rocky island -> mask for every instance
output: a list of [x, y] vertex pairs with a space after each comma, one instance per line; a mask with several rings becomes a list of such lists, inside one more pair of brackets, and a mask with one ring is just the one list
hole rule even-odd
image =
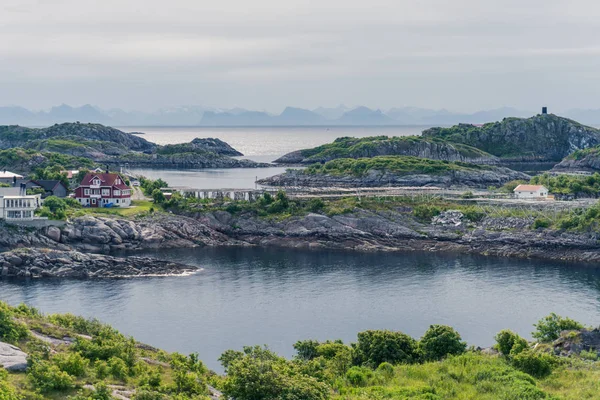
[[135, 134], [123, 132], [117, 129], [98, 124], [64, 123], [45, 128], [29, 128], [18, 126], [0, 126], [0, 168], [8, 168], [22, 172], [28, 172], [57, 162], [66, 168], [75, 169], [95, 164], [104, 165], [120, 165], [127, 164], [132, 167], [159, 168], [252, 168], [269, 166], [267, 164], [233, 158], [242, 154], [221, 140], [212, 138], [201, 139], [197, 138], [189, 143], [162, 146], [150, 142]]
[[474, 147], [459, 143], [451, 143], [440, 139], [415, 136], [395, 137], [377, 136], [375, 137], [358, 138], [346, 137], [338, 138], [334, 142], [310, 149], [299, 150], [285, 155], [273, 162], [280, 164], [307, 164], [322, 163], [341, 158], [364, 158], [380, 156], [407, 156], [455, 162], [465, 162], [477, 164], [499, 164], [498, 158]]
[[531, 178], [527, 175], [504, 167], [434, 160], [407, 156], [377, 156], [372, 158], [350, 159], [335, 159], [324, 164], [314, 164], [303, 170], [297, 170], [291, 169], [282, 174], [260, 180], [260, 184], [272, 186], [338, 187], [377, 187], [390, 185], [399, 186], [477, 187], [484, 188], [491, 186], [500, 186], [509, 181]]

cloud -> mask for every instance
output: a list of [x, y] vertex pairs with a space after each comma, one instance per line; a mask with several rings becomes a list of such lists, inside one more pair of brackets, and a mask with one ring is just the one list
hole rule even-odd
[[[311, 107], [323, 104], [351, 103], [387, 107], [409, 105], [473, 109], [506, 105], [537, 108], [539, 92], [566, 108], [585, 105], [598, 108], [592, 89], [600, 90], [600, 84], [582, 78], [593, 76], [600, 61], [600, 48], [596, 42], [600, 3], [591, 1], [539, 0], [454, 0], [396, 0], [346, 1], [268, 0], [174, 1], [142, 0], [115, 1], [65, 0], [58, 1], [4, 0], [0, 6], [0, 103], [42, 107], [57, 103], [78, 101], [129, 108], [184, 103], [208, 103], [219, 106], [238, 104], [253, 108], [281, 109], [287, 102]], [[564, 81], [569, 83], [568, 97], [560, 92], [565, 89]], [[457, 86], [465, 98], [457, 99]], [[573, 95], [579, 87], [585, 95]], [[495, 89], [481, 93], [482, 86]], [[19, 94], [8, 95], [18, 87]]]

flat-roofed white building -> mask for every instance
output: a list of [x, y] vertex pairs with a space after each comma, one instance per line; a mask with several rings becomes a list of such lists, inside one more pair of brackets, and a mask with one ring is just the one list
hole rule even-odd
[[8, 221], [29, 220], [33, 220], [35, 211], [41, 204], [41, 195], [27, 195], [24, 187], [9, 187], [7, 188], [0, 188], [0, 218]]
[[516, 187], [513, 192], [516, 198], [523, 199], [542, 199], [548, 197], [548, 190], [545, 186], [541, 185], [527, 185], [521, 184]]

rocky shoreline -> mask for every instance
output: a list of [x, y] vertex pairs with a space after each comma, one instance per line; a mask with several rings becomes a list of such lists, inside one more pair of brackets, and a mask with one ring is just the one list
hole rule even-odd
[[97, 254], [87, 254], [75, 251], [65, 251], [45, 249], [35, 249], [30, 248], [14, 250], [0, 254], [0, 276], [5, 277], [36, 278], [109, 278], [161, 276], [184, 275], [196, 272], [198, 268], [168, 261], [145, 257], [129, 257], [123, 258]]
[[[202, 246], [247, 246], [316, 249], [330, 249], [369, 252], [427, 251], [468, 253], [502, 257], [530, 258], [593, 263], [600, 263], [600, 245], [595, 235], [548, 229], [531, 229], [533, 218], [496, 218], [486, 217], [476, 223], [468, 221], [460, 212], [436, 217], [433, 222], [417, 220], [408, 206], [394, 210], [382, 211], [356, 210], [351, 213], [332, 216], [313, 213], [280, 220], [258, 217], [247, 214], [235, 215], [225, 211], [201, 212], [185, 216], [159, 213], [134, 221], [116, 218], [84, 217], [74, 219], [63, 228], [51, 227], [36, 231], [32, 231], [3, 227], [0, 231], [0, 246], [7, 248], [27, 248], [0, 254], [0, 265], [11, 266], [5, 275], [27, 276], [24, 268], [7, 259], [15, 252], [26, 251], [33, 255], [23, 265], [36, 266], [36, 259], [40, 258], [41, 270], [30, 271], [32, 276], [119, 276], [168, 275], [176, 273], [186, 273], [195, 268], [165, 261], [136, 257], [118, 258], [105, 255], [113, 252], [168, 248], [188, 248]], [[67, 266], [76, 265], [68, 275], [61, 272], [61, 263]], [[106, 269], [111, 262], [115, 267], [111, 272]], [[83, 269], [79, 266], [85, 263], [91, 263]]]

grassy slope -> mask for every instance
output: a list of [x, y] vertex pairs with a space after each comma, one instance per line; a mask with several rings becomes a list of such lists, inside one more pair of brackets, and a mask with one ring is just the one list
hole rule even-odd
[[[92, 399], [93, 390], [88, 386], [115, 385], [122, 386], [130, 390], [160, 391], [170, 395], [178, 392], [182, 394], [181, 400], [190, 399], [206, 399], [207, 390], [204, 384], [212, 374], [204, 366], [176, 353], [172, 354], [136, 343], [133, 339], [124, 336], [112, 328], [95, 320], [88, 320], [68, 314], [64, 315], [42, 315], [37, 310], [22, 306], [17, 308], [8, 307], [0, 301], [0, 317], [7, 316], [18, 324], [20, 331], [24, 328], [27, 336], [12, 342], [29, 355], [30, 369], [27, 373], [10, 373], [4, 378], [0, 367], [0, 399], [13, 399], [2, 391], [2, 381], [8, 382], [10, 388], [8, 392], [15, 392], [18, 400], [65, 399], [69, 396], [84, 395], [77, 400]], [[61, 370], [71, 372], [67, 378], [72, 382], [67, 387], [59, 389], [50, 387], [43, 388], [43, 383], [56, 382], [56, 373]], [[32, 331], [55, 338], [69, 337], [76, 339], [73, 345], [57, 344], [50, 344], [33, 336]], [[61, 361], [66, 356], [80, 356], [83, 361], [83, 373], [72, 374], [73, 369]], [[30, 371], [35, 364], [59, 368], [54, 372], [48, 372], [41, 378]], [[122, 375], [116, 374], [113, 364], [125, 365]], [[181, 383], [191, 377], [191, 386], [185, 388]], [[106, 377], [101, 369], [107, 365]], [[114, 358], [123, 361], [114, 362]]]
[[305, 170], [308, 174], [322, 174], [363, 176], [372, 170], [383, 170], [399, 174], [440, 174], [455, 170], [470, 170], [475, 171], [480, 170], [491, 169], [492, 167], [466, 163], [434, 160], [408, 156], [377, 156], [379, 157], [357, 159], [345, 158], [332, 160], [322, 165], [318, 164], [312, 165]]
[[353, 158], [364, 157], [375, 152], [379, 146], [388, 145], [401, 149], [410, 147], [412, 144], [421, 142], [428, 143], [449, 144], [465, 157], [490, 157], [490, 154], [476, 148], [462, 144], [451, 144], [442, 139], [432, 138], [425, 138], [418, 136], [392, 137], [383, 136], [378, 136], [374, 137], [357, 138], [347, 137], [338, 138], [334, 142], [310, 149], [303, 150], [302, 155], [307, 158], [319, 159], [326, 158]]

